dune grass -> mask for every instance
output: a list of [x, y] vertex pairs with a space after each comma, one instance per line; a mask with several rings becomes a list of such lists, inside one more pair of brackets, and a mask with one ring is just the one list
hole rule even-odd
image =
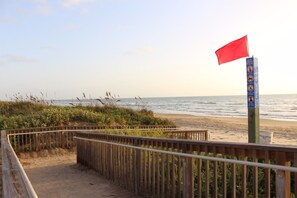
[[72, 106], [56, 106], [40, 103], [34, 103], [30, 101], [16, 101], [12, 102], [0, 102], [0, 129], [24, 128], [35, 127], [48, 127], [52, 126], [79, 125], [106, 125], [110, 126], [123, 125], [173, 125], [175, 124], [166, 119], [156, 118], [152, 111], [144, 109], [140, 110], [133, 110], [128, 108], [120, 107], [113, 105], [108, 105], [84, 106], [80, 105]]

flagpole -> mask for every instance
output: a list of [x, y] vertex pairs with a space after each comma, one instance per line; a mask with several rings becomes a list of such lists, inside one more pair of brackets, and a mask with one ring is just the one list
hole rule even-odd
[[[257, 58], [251, 57], [246, 59], [247, 83], [247, 95], [248, 117], [248, 143], [259, 143], [259, 127], [260, 123], [259, 118], [259, 101], [258, 78], [258, 62]], [[249, 56], [249, 51], [247, 34], [243, 37], [229, 43], [215, 51], [218, 61], [219, 65], [236, 60], [240, 58], [247, 57]]]
[[259, 143], [259, 127], [260, 123], [259, 114], [259, 97], [258, 76], [258, 59], [253, 57], [250, 57], [246, 59], [247, 82], [247, 96], [248, 116], [248, 142], [251, 143]]

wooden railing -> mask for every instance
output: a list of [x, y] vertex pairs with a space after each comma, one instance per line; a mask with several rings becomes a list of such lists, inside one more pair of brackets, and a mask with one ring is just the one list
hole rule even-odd
[[[137, 137], [112, 135], [93, 133], [76, 133], [77, 139], [77, 155], [78, 162], [96, 170], [110, 179], [116, 182], [121, 182], [120, 185], [143, 196], [161, 197], [166, 193], [166, 197], [182, 197], [186, 194], [190, 197], [234, 197], [238, 196], [247, 197], [287, 197], [294, 196], [297, 192], [297, 179], [296, 168], [294, 170], [282, 168], [275, 170], [274, 165], [288, 168], [297, 167], [297, 148], [292, 147], [252, 144], [227, 143], [155, 138]], [[192, 154], [198, 156], [205, 156], [238, 161], [241, 163], [205, 159], [189, 157], [182, 157], [175, 153]], [[163, 151], [169, 151], [173, 154], [164, 154]], [[257, 163], [266, 164], [265, 168]], [[142, 149], [155, 149], [153, 150], [140, 150]], [[131, 148], [131, 146], [139, 148], [140, 149]], [[120, 144], [119, 146], [109, 144]], [[256, 163], [252, 165], [248, 163]]]
[[91, 130], [110, 129], [156, 129], [169, 130], [173, 130], [177, 128], [176, 126], [164, 125], [127, 125], [111, 126], [107, 126], [103, 125], [105, 126], [63, 126], [47, 127], [27, 128], [15, 129], [11, 129], [7, 130], [7, 134], [25, 133], [30, 132], [37, 132], [48, 131], [67, 130]]
[[49, 127], [43, 128], [21, 129], [16, 129], [4, 131], [1, 131], [2, 160], [3, 184], [3, 197], [37, 197], [37, 196], [24, 170], [17, 157], [16, 153], [25, 152], [36, 152], [44, 150], [49, 150], [59, 148], [70, 149], [76, 147], [76, 143], [73, 138], [75, 134], [83, 131], [88, 132], [93, 131], [94, 134], [103, 133], [106, 129], [119, 130], [130, 130], [137, 129], [144, 133], [149, 133], [156, 128], [173, 137], [180, 138], [189, 138], [193, 139], [206, 140], [207, 136], [207, 130], [197, 130], [195, 135], [195, 131], [181, 131], [171, 126], [135, 126], [125, 127], [121, 126], [113, 127], [100, 126], [98, 127]]
[[15, 152], [18, 154], [22, 152], [38, 152], [44, 150], [51, 150], [57, 148], [70, 149], [75, 148], [76, 144], [73, 138], [76, 131], [72, 130], [68, 130], [64, 131], [63, 130], [61, 131], [52, 131], [32, 132], [22, 133], [10, 134], [10, 142]]
[[179, 139], [185, 139], [201, 141], [207, 141], [209, 139], [208, 136], [208, 130], [198, 130], [194, 129], [196, 130], [185, 130], [169, 131], [165, 131], [164, 134], [168, 134], [169, 139], [170, 138]]
[[101, 126], [94, 130], [94, 127], [55, 127], [32, 129], [16, 129], [7, 131], [8, 134], [12, 135], [11, 139], [11, 143], [16, 153], [25, 152], [37, 152], [41, 150], [47, 149], [59, 148], [70, 149], [76, 146], [73, 136], [78, 132], [86, 131], [90, 132], [99, 133], [105, 133], [106, 131], [113, 132], [124, 130], [128, 136], [130, 131], [132, 132], [136, 129], [145, 135], [147, 135], [155, 130], [160, 130], [167, 137], [173, 138], [205, 141], [208, 140], [208, 134], [207, 130], [179, 130], [173, 127], [163, 126], [155, 126], [155, 128], [151, 127], [143, 126], [142, 128], [136, 127], [138, 128], [118, 126], [116, 127], [118, 128]]
[[[77, 143], [78, 162], [97, 170], [108, 178], [116, 182], [121, 181], [123, 186], [141, 195], [159, 197], [164, 195], [168, 197], [193, 197], [228, 197], [242, 195], [242, 197], [286, 197], [295, 196], [297, 189], [297, 175], [294, 171], [297, 163], [297, 149], [293, 147], [288, 147], [252, 144], [229, 143], [158, 138], [138, 137], [104, 134], [90, 129], [70, 130], [64, 130], [60, 128], [55, 131], [48, 131], [49, 127], [36, 130], [15, 130], [9, 131], [10, 141], [17, 151], [36, 151], [55, 148], [72, 148], [76, 146], [72, 136], [76, 135], [80, 139]], [[6, 157], [5, 163], [17, 165], [16, 171], [22, 173], [21, 165], [16, 162], [11, 162], [12, 150], [7, 150], [9, 144], [4, 144], [2, 151]], [[166, 132], [179, 133], [178, 129]], [[97, 145], [96, 141], [101, 141], [101, 145]], [[12, 166], [4, 166], [6, 170]], [[24, 175], [19, 178], [27, 179]], [[5, 140], [5, 135], [1, 141]]]
[[7, 198], [16, 197], [33, 198], [37, 197], [37, 196], [26, 174], [15, 153], [12, 147], [9, 142], [9, 136], [7, 136], [6, 131], [1, 131], [1, 138], [2, 160], [2, 197]]

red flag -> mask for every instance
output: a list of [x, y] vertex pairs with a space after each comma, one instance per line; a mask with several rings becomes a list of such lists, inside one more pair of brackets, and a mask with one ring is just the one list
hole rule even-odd
[[248, 48], [248, 44], [247, 35], [239, 39], [233, 41], [222, 47], [215, 52], [217, 56], [219, 65], [225, 63], [241, 58], [250, 56], [249, 55]]

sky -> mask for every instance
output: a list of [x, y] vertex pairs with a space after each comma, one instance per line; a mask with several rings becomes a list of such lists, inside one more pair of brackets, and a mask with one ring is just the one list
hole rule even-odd
[[104, 96], [106, 91], [124, 97], [214, 96], [219, 95], [246, 95], [246, 64], [244, 58], [219, 66], [215, 53], [217, 49], [238, 38], [248, 34], [250, 56], [258, 57], [259, 73], [259, 94], [297, 94], [297, 65], [296, 61], [297, 33], [297, 0], [186, 0], [182, 1], [172, 0], [0, 0], [0, 100], [10, 99], [14, 94], [39, 96], [46, 95], [47, 99], [69, 99], [82, 96], [83, 93], [92, 98]]

